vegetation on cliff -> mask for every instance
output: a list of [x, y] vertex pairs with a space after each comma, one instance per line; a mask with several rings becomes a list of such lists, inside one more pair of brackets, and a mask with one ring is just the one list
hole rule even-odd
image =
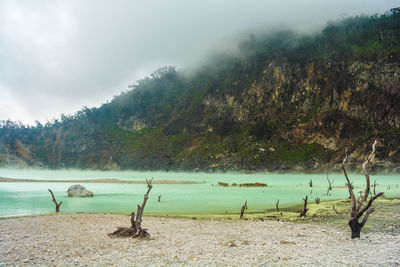
[[239, 52], [233, 55], [223, 54], [214, 55], [210, 62], [189, 73], [178, 71], [173, 67], [165, 67], [155, 71], [152, 75], [129, 86], [129, 90], [97, 108], [85, 108], [70, 116], [62, 115], [60, 119], [33, 127], [10, 121], [3, 121], [0, 125], [0, 165], [39, 166], [54, 168], [60, 167], [182, 170], [281, 170], [330, 168], [342, 158], [345, 145], [349, 145], [350, 153], [356, 158], [366, 153], [365, 141], [373, 139], [377, 133], [380, 139], [377, 156], [386, 167], [400, 165], [400, 9], [392, 9], [390, 13], [370, 17], [360, 16], [329, 23], [321, 33], [313, 35], [302, 35], [286, 30], [265, 34], [251, 35], [239, 44]]

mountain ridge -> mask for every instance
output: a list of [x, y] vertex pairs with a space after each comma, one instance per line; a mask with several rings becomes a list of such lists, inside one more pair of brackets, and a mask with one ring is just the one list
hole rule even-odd
[[240, 55], [220, 55], [190, 75], [186, 75], [172, 67], [165, 67], [156, 71], [149, 77], [138, 81], [125, 92], [98, 108], [85, 108], [71, 116], [64, 116], [52, 123], [30, 127], [4, 120], [0, 129], [0, 166], [39, 166], [51, 168], [75, 167], [80, 168], [162, 170], [192, 170], [215, 171], [239, 170], [254, 171], [319, 171], [328, 169], [337, 170], [343, 157], [344, 149], [348, 145], [351, 155], [350, 167], [356, 168], [368, 152], [374, 138], [378, 138], [378, 147], [375, 168], [400, 171], [400, 14], [398, 9], [393, 9], [390, 14], [370, 17], [360, 16], [329, 24], [320, 34], [313, 36], [296, 34], [287, 30], [258, 36], [252, 35], [240, 44]]

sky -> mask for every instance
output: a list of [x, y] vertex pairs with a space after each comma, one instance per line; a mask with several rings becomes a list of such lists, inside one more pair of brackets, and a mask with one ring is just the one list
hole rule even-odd
[[400, 1], [387, 0], [232, 0], [86, 0], [1, 0], [0, 5], [0, 121], [9, 119], [33, 125], [35, 120], [45, 122], [57, 118], [62, 114], [73, 114], [84, 106], [94, 107], [111, 100], [115, 96], [128, 89], [128, 85], [147, 76], [158, 68], [169, 65], [177, 66], [178, 70], [192, 67], [201, 62], [211, 51], [229, 49], [234, 46], [238, 37], [261, 30], [265, 31], [282, 26], [304, 32], [319, 31], [328, 21], [361, 14], [380, 14], [394, 7], [400, 6]]

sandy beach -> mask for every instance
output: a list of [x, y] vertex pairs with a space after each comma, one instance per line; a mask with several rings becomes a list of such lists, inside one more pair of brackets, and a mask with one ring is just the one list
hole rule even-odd
[[[115, 179], [84, 179], [70, 180], [38, 179], [24, 179], [10, 178], [0, 177], [0, 182], [19, 182], [23, 183], [27, 182], [56, 183], [108, 183], [131, 184], [146, 184], [146, 180], [138, 181], [134, 181]], [[152, 184], [198, 184], [198, 182], [185, 181], [167, 180], [152, 180]]]
[[144, 217], [143, 225], [151, 235], [151, 239], [111, 238], [106, 235], [115, 230], [117, 226], [129, 226], [130, 220], [129, 215], [99, 214], [61, 214], [55, 215], [3, 219], [0, 222], [0, 266], [131, 266], [400, 266], [400, 236], [376, 233], [361, 233], [361, 239], [351, 240], [349, 231], [318, 224], [252, 220], [201, 220], [172, 218]]

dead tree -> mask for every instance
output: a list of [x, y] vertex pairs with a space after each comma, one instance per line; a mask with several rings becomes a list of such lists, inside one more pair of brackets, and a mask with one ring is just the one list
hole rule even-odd
[[334, 181], [333, 179], [332, 182], [330, 180], [328, 176], [328, 173], [327, 175], [327, 179], [329, 186], [328, 184], [327, 196], [328, 196], [330, 191], [332, 191], [332, 185]]
[[61, 206], [62, 202], [62, 201], [59, 203], [57, 202], [52, 191], [49, 189], [48, 190], [51, 194], [53, 201], [55, 204], [56, 208], [56, 212], [59, 212], [59, 207]]
[[159, 195], [158, 196], [158, 202], [160, 202], [162, 194], [161, 194]]
[[310, 179], [309, 184], [310, 188], [311, 187], [313, 186], [312, 181], [312, 179]]
[[278, 199], [276, 203], [276, 207], [278, 214], [280, 212], [279, 209], [279, 200]]
[[247, 208], [247, 201], [244, 202], [246, 203], [242, 206], [241, 210], [240, 219], [242, 218], [244, 213]]
[[[351, 218], [348, 222], [351, 230], [351, 238], [360, 238], [360, 233], [361, 229], [365, 224], [367, 220], [370, 213], [374, 212], [374, 208], [370, 208], [373, 201], [385, 193], [381, 192], [371, 197], [368, 202], [364, 205], [366, 201], [369, 194], [370, 188], [370, 180], [369, 173], [367, 170], [367, 166], [370, 162], [374, 154], [375, 154], [377, 141], [375, 140], [372, 146], [372, 151], [365, 162], [361, 165], [366, 179], [366, 189], [363, 196], [358, 203], [354, 194], [352, 186], [345, 169], [345, 165], [348, 157], [348, 151], [346, 147], [345, 156], [342, 163], [342, 168], [346, 179], [351, 200], [352, 200]], [[360, 224], [358, 220], [365, 214], [361, 222]]]
[[304, 205], [303, 210], [298, 211], [300, 214], [300, 218], [304, 216], [305, 218], [306, 216], [306, 214], [309, 209], [308, 207], [307, 209], [307, 205], [308, 197], [307, 195], [303, 200], [304, 200]]
[[108, 236], [113, 237], [126, 237], [130, 236], [133, 238], [139, 237], [140, 238], [145, 238], [150, 236], [150, 235], [147, 231], [147, 229], [142, 229], [141, 227], [143, 212], [148, 199], [148, 196], [152, 187], [152, 179], [148, 180], [146, 178], [147, 187], [147, 191], [145, 195], [144, 194], [144, 199], [142, 205], [138, 205], [137, 209], [136, 220], [135, 217], [135, 213], [131, 212], [131, 227], [127, 228], [128, 227], [118, 227], [117, 230], [112, 233], [108, 234]]

